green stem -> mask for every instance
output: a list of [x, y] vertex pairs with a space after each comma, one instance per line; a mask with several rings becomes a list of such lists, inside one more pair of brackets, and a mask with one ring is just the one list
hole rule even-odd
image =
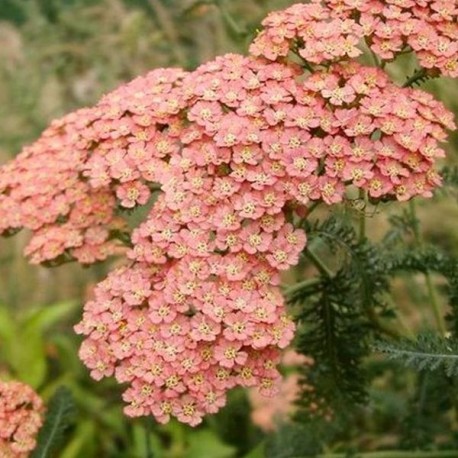
[[428, 270], [425, 274], [426, 285], [429, 299], [432, 307], [436, 323], [441, 334], [445, 336], [447, 332], [444, 320], [439, 302], [437, 298], [436, 290], [434, 286], [430, 272]]
[[397, 329], [393, 328], [382, 321], [376, 312], [373, 307], [366, 307], [365, 311], [367, 316], [369, 320], [374, 326], [374, 327], [378, 329], [383, 333], [393, 338], [398, 339], [403, 336]]
[[285, 288], [283, 292], [286, 297], [287, 297], [297, 292], [297, 291], [304, 290], [315, 287], [321, 283], [321, 280], [318, 278], [314, 278], [310, 279], [307, 279], [292, 285]]
[[416, 243], [420, 246], [422, 243], [421, 236], [419, 228], [419, 221], [417, 217], [415, 201], [410, 199], [409, 203], [410, 215], [413, 232]]
[[306, 248], [304, 252], [305, 256], [314, 264], [321, 274], [329, 278], [332, 278], [334, 274], [333, 273], [316, 254], [308, 248]]
[[[458, 455], [458, 450], [440, 451], [401, 451], [391, 450], [389, 451], [358, 453], [349, 455], [348, 453], [334, 453], [318, 455], [315, 458], [346, 458], [350, 456], [353, 458], [456, 458]], [[303, 458], [298, 456], [294, 458]]]
[[172, 442], [172, 446], [169, 452], [170, 458], [182, 458], [185, 454], [186, 446], [186, 442], [184, 426], [183, 423], [175, 422], [170, 430]]
[[359, 241], [362, 242], [366, 239], [366, 218], [365, 209], [367, 201], [367, 195], [365, 190], [361, 189], [359, 191], [359, 196], [360, 198], [365, 204], [363, 208], [359, 213]]
[[150, 183], [149, 186], [150, 191], [153, 193], [159, 191], [163, 190], [162, 189], [161, 185], [157, 183]]
[[152, 420], [150, 417], [146, 417], [145, 420], [146, 425], [145, 426], [145, 432], [146, 438], [145, 436], [146, 442], [146, 458], [154, 458], [154, 454], [152, 446], [151, 438], [152, 430]]
[[314, 201], [307, 209], [307, 213], [306, 217], [307, 217], [320, 205], [320, 201]]
[[[446, 332], [446, 328], [445, 323], [432, 279], [431, 273], [428, 271], [426, 271], [425, 276], [427, 292], [429, 301], [432, 308], [436, 323], [441, 335], [445, 336]], [[423, 240], [419, 228], [419, 224], [418, 219], [416, 213], [416, 206], [414, 200], [410, 200], [409, 204], [412, 222], [412, 226], [414, 235], [415, 242], [420, 249], [423, 245]]]
[[301, 57], [302, 62], [305, 69], [307, 70], [312, 74], [314, 73], [314, 69], [313, 68], [309, 63], [309, 62], [304, 59], [300, 56], [298, 57]]
[[371, 48], [370, 43], [367, 37], [366, 36], [365, 41], [366, 45], [371, 55], [375, 67], [381, 67], [381, 64], [378, 58], [378, 57]]
[[393, 298], [389, 293], [387, 296], [386, 294], [386, 299], [389, 303], [390, 304], [392, 309], [396, 310], [396, 318], [398, 323], [402, 329], [402, 332], [399, 332], [399, 337], [406, 337], [413, 340], [416, 338], [415, 333], [411, 330], [407, 324], [405, 319], [401, 312], [399, 311]]
[[413, 49], [409, 46], [408, 46], [401, 51], [397, 53], [397, 56], [408, 54], [413, 52]]

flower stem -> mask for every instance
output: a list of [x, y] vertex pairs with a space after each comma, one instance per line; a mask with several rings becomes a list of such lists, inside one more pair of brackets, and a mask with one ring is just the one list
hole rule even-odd
[[437, 298], [436, 290], [433, 284], [431, 273], [426, 271], [425, 276], [426, 284], [428, 295], [433, 311], [435, 318], [436, 323], [439, 330], [442, 335], [445, 336], [447, 331], [446, 330], [445, 322], [442, 315], [439, 302]]
[[360, 189], [359, 192], [359, 196], [360, 198], [364, 203], [365, 204], [362, 210], [360, 211], [359, 216], [359, 241], [362, 242], [366, 239], [366, 219], [365, 208], [367, 201], [367, 196], [366, 192], [362, 189]]
[[145, 418], [145, 423], [146, 447], [146, 458], [154, 458], [154, 454], [152, 446], [151, 438], [152, 430], [152, 420], [149, 416]]
[[291, 295], [297, 292], [297, 291], [304, 290], [315, 287], [321, 283], [321, 280], [318, 278], [310, 278], [312, 279], [307, 279], [292, 285], [285, 288], [283, 292], [286, 297]]
[[312, 75], [314, 72], [314, 71], [313, 67], [309, 64], [309, 62], [302, 58], [302, 62], [304, 66], [304, 68], [310, 72]]
[[[443, 336], [446, 334], [446, 328], [445, 323], [432, 279], [431, 273], [428, 271], [426, 271], [425, 276], [426, 286], [429, 302], [432, 308], [438, 329]], [[423, 240], [419, 229], [418, 220], [416, 213], [416, 206], [414, 200], [410, 200], [409, 204], [412, 222], [412, 227], [416, 244], [420, 249], [423, 245]]]
[[369, 41], [367, 37], [366, 36], [365, 41], [366, 45], [369, 51], [373, 61], [375, 67], [381, 67], [381, 63], [378, 58], [378, 57], [372, 49]]
[[332, 278], [334, 274], [333, 273], [316, 254], [308, 248], [306, 248], [304, 252], [305, 256], [314, 264], [321, 274], [328, 278]]
[[402, 314], [398, 309], [394, 300], [391, 294], [387, 294], [385, 298], [393, 310], [396, 310], [396, 316], [397, 322], [402, 330], [403, 331], [397, 331], [398, 337], [402, 337], [411, 339], [415, 339], [415, 333], [411, 330]]
[[314, 201], [307, 209], [307, 217], [320, 205], [320, 201]]
[[396, 339], [403, 337], [402, 333], [401, 333], [396, 329], [390, 326], [381, 320], [379, 316], [373, 307], [366, 307], [365, 310], [367, 317], [374, 327], [384, 334], [388, 336], [392, 337]]

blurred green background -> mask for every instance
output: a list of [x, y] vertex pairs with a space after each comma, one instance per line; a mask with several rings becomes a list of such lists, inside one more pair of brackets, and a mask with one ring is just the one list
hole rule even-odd
[[[32, 142], [51, 120], [79, 107], [95, 103], [101, 95], [136, 76], [158, 67], [180, 66], [189, 69], [225, 52], [247, 52], [248, 44], [266, 13], [296, 2], [283, 0], [0, 0], [0, 163], [4, 163], [20, 151], [22, 145]], [[216, 416], [208, 419], [203, 427], [195, 431], [175, 423], [163, 427], [149, 426], [139, 420], [132, 421], [122, 417], [118, 386], [114, 382], [93, 383], [75, 354], [79, 339], [70, 330], [79, 319], [82, 302], [91, 286], [105, 275], [108, 266], [95, 266], [85, 269], [76, 265], [66, 265], [56, 269], [29, 266], [21, 254], [27, 234], [21, 233], [13, 239], [0, 241], [0, 373], [9, 374], [31, 384], [47, 399], [58, 385], [64, 384], [72, 390], [78, 409], [78, 418], [59, 457], [146, 457], [148, 440], [152, 442], [155, 458], [220, 458], [240, 456], [255, 458], [263, 455], [256, 447], [264, 435], [249, 422], [249, 407], [245, 394], [239, 390], [233, 393], [228, 407]], [[421, 205], [420, 214], [427, 239], [438, 242], [446, 250], [458, 254], [458, 243], [456, 194], [451, 193]], [[406, 318], [414, 327], [428, 320], [428, 312], [421, 309], [423, 299], [414, 280], [410, 288], [400, 288], [398, 296]], [[458, 83], [452, 80], [431, 81], [426, 86], [458, 114]], [[413, 68], [414, 62], [406, 60], [388, 68], [394, 78], [401, 78]], [[378, 215], [367, 225], [376, 238], [385, 226], [386, 215]], [[449, 163], [458, 164], [458, 137], [455, 133], [449, 145]], [[382, 440], [364, 436], [364, 441]]]

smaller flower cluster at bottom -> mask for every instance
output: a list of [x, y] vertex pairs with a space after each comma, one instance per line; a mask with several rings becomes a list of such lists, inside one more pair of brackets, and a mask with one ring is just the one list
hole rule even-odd
[[32, 388], [22, 382], [14, 381], [0, 381], [0, 458], [26, 458], [36, 445], [36, 436], [43, 423], [43, 417], [44, 407], [43, 402], [39, 396], [34, 392]]

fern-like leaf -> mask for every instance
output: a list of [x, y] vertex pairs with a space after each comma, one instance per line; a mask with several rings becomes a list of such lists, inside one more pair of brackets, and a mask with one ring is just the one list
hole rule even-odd
[[298, 286], [288, 298], [290, 303], [297, 310], [298, 328], [297, 348], [299, 352], [313, 357], [316, 362], [314, 366], [306, 370], [306, 380], [315, 387], [313, 391], [305, 389], [298, 401], [300, 408], [296, 417], [299, 420], [310, 416], [309, 405], [314, 405], [317, 416], [329, 417], [330, 412], [333, 417], [346, 416], [352, 412], [355, 406], [366, 401], [366, 375], [360, 363], [368, 353], [368, 339], [372, 332], [380, 332], [374, 324], [379, 312], [384, 309], [383, 294], [388, 288], [386, 267], [375, 246], [366, 241], [361, 241], [351, 225], [332, 217], [308, 229], [310, 239], [318, 238], [324, 241], [328, 249], [341, 260], [337, 272], [330, 277], [323, 274], [318, 281], [303, 282], [304, 287]]
[[30, 458], [46, 458], [55, 456], [55, 452], [62, 443], [65, 437], [65, 433], [69, 426], [72, 424], [75, 410], [73, 399], [70, 391], [64, 387], [60, 387], [56, 391], [49, 403], [45, 422], [39, 433], [37, 440], [37, 446]]
[[414, 74], [407, 78], [404, 84], [403, 83], [403, 87], [414, 87], [415, 85], [419, 85], [429, 80], [430, 79], [437, 77], [428, 72], [426, 68], [422, 68], [417, 70], [416, 70]]
[[442, 337], [438, 335], [430, 333], [426, 333], [418, 336], [416, 340], [404, 339], [394, 343], [381, 341], [377, 342], [374, 346], [375, 349], [386, 354], [391, 359], [399, 360], [407, 366], [420, 371], [425, 370], [433, 371], [444, 370], [449, 377], [458, 377], [458, 341]]

